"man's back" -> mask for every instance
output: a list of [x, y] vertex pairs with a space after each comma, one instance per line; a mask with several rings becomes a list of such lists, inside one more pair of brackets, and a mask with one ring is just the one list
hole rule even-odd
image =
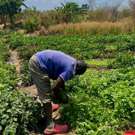
[[43, 71], [47, 71], [50, 78], [55, 79], [57, 79], [59, 76], [65, 80], [65, 81], [70, 79], [73, 75], [75, 71], [76, 63], [76, 59], [75, 59], [72, 57], [62, 52], [53, 50], [44, 50], [46, 51], [42, 51], [37, 53], [36, 54], [41, 70]]

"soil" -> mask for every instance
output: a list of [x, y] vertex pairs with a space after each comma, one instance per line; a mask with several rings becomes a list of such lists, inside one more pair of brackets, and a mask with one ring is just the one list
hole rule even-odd
[[19, 58], [18, 52], [15, 50], [10, 50], [10, 53], [9, 64], [11, 64], [15, 66], [17, 74], [20, 74], [21, 64], [21, 62]]

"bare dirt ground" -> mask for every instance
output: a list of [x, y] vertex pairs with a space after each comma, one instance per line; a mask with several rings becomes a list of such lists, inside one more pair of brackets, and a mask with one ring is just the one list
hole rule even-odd
[[[18, 54], [17, 50], [10, 50], [10, 55], [9, 62], [7, 63], [14, 65], [16, 69], [17, 75], [20, 76], [21, 65], [21, 61]], [[37, 95], [37, 89], [35, 85], [33, 85], [31, 86], [26, 87], [22, 86], [20, 87], [19, 90], [33, 97]], [[52, 114], [52, 117], [55, 119], [57, 119], [61, 117], [59, 111], [59, 110], [55, 112]], [[70, 131], [69, 133], [65, 134], [56, 134], [59, 135], [76, 135], [74, 131]], [[29, 135], [41, 135], [43, 134], [32, 133]]]
[[[8, 63], [15, 66], [16, 70], [18, 76], [20, 76], [21, 65], [21, 61], [19, 57], [19, 55], [17, 51], [18, 50], [10, 50], [10, 55], [9, 62]], [[30, 86], [26, 87], [21, 86], [19, 90], [25, 92], [27, 94], [31, 95], [32, 96], [36, 96], [37, 94], [37, 90], [35, 85]]]
[[15, 66], [17, 74], [20, 74], [21, 64], [21, 62], [19, 58], [18, 53], [16, 50], [10, 50], [10, 53], [9, 64], [11, 64]]

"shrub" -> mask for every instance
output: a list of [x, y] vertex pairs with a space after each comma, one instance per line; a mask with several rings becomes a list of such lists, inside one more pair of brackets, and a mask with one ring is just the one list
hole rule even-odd
[[108, 66], [115, 68], [123, 68], [134, 67], [135, 65], [135, 56], [134, 56], [129, 52], [130, 53], [125, 52], [123, 53], [118, 54], [118, 55], [115, 60], [116, 61], [114, 61]]
[[26, 31], [29, 32], [33, 32], [37, 30], [38, 30], [40, 23], [40, 22], [39, 18], [34, 16], [34, 17], [27, 18], [24, 23], [23, 25], [24, 29], [28, 30]]

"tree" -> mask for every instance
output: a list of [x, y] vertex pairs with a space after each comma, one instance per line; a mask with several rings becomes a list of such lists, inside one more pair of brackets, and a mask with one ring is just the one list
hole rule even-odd
[[119, 8], [121, 5], [123, 1], [124, 0], [111, 0], [107, 3], [109, 4], [105, 6], [108, 6], [103, 8], [106, 9], [106, 13], [107, 11], [110, 15], [110, 18], [113, 22], [117, 21], [119, 12]]
[[87, 0], [89, 6], [89, 10], [92, 10], [90, 11], [94, 10], [95, 4], [95, 0]]
[[1, 18], [5, 20], [7, 17], [9, 18], [12, 25], [14, 25], [14, 15], [20, 12], [21, 12], [21, 7], [22, 5], [26, 6], [24, 3], [25, 0], [0, 0], [0, 14]]
[[135, 1], [133, 0], [129, 0], [129, 5], [131, 9], [132, 16], [135, 17]]
[[81, 10], [88, 11], [89, 7], [89, 5], [87, 4], [82, 4], [81, 8], [83, 9]]
[[113, 5], [111, 9], [112, 13], [112, 21], [116, 21], [118, 17], [118, 10], [121, 5], [123, 1], [122, 0], [118, 0], [116, 5], [114, 7]]
[[64, 22], [69, 23], [67, 22], [72, 22], [75, 17], [80, 14], [85, 10], [81, 8], [80, 8], [78, 4], [73, 2], [69, 2], [65, 4], [60, 4], [63, 6], [56, 8], [56, 10], [58, 13], [59, 19], [60, 17], [63, 21]]

